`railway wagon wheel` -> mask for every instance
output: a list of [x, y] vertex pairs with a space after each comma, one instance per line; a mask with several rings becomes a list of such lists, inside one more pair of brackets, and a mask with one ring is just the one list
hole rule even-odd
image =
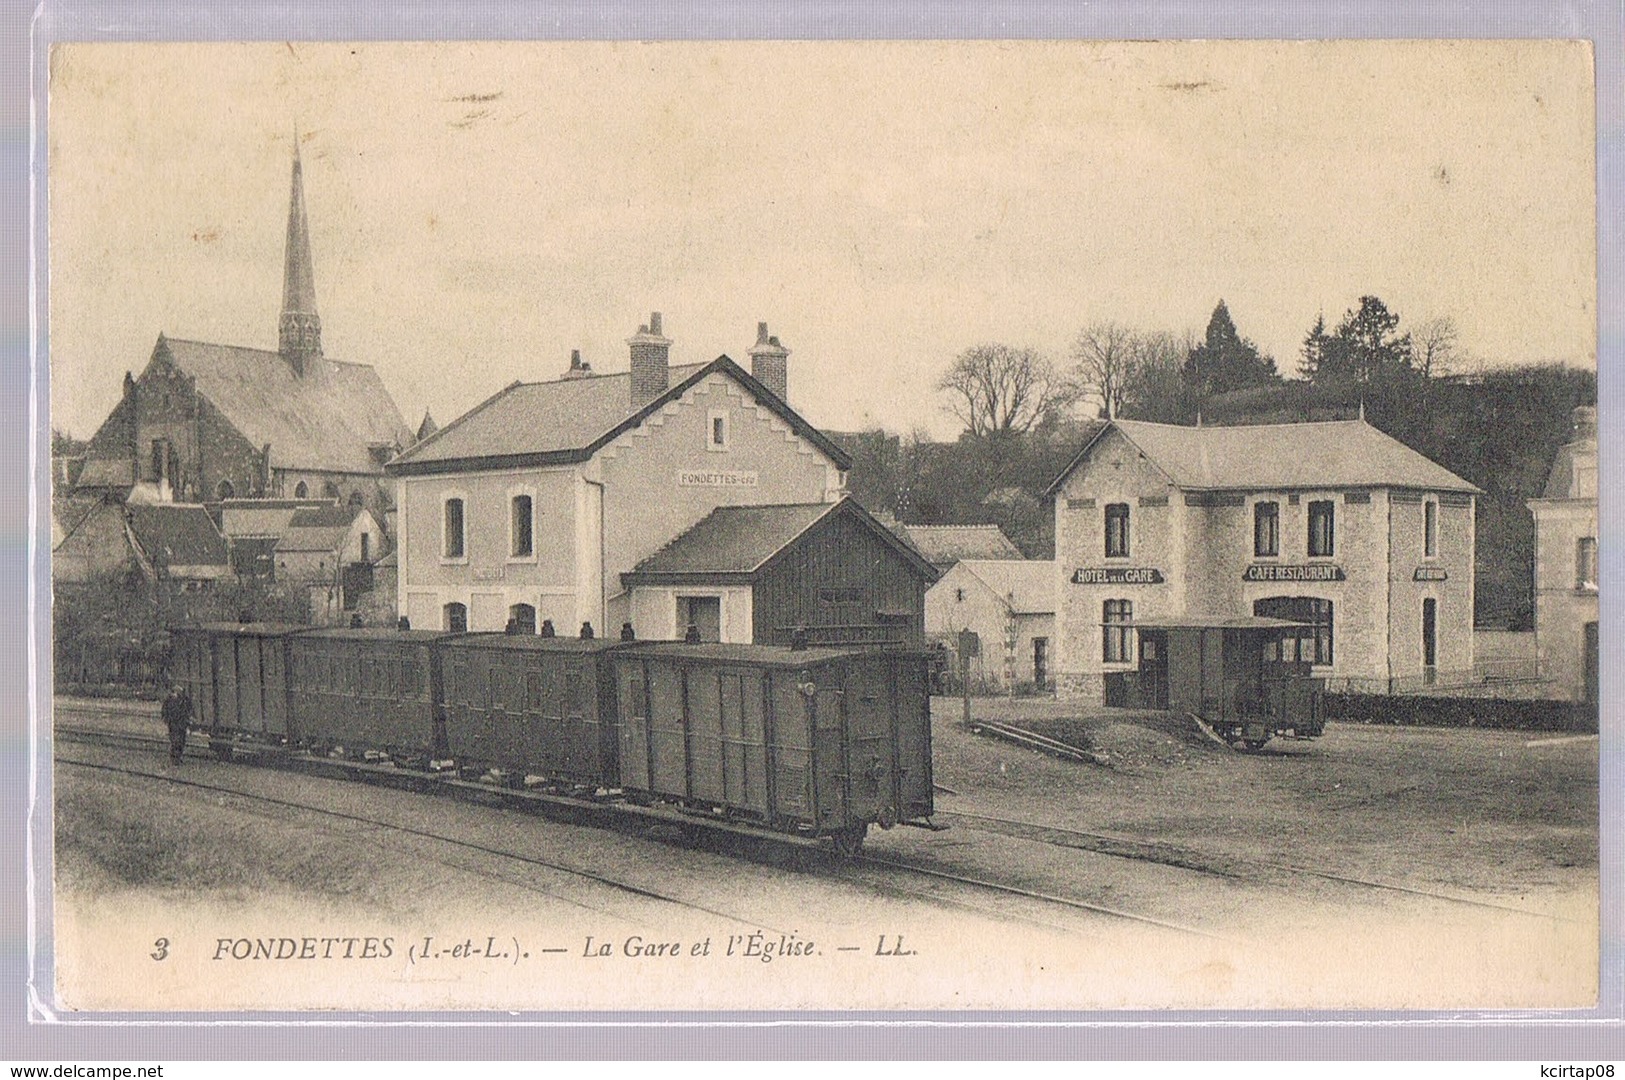
[[843, 859], [852, 859], [857, 857], [861, 852], [868, 827], [866, 823], [859, 823], [830, 833], [835, 853]]

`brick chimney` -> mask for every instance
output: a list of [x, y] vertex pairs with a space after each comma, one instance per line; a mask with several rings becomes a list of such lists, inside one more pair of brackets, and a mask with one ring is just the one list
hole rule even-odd
[[787, 401], [788, 368], [787, 363], [789, 351], [782, 346], [777, 337], [769, 335], [767, 322], [759, 322], [756, 344], [749, 350], [751, 374], [782, 401]]
[[634, 409], [639, 409], [665, 392], [669, 385], [669, 348], [672, 341], [662, 336], [661, 313], [653, 312], [648, 324], [640, 326], [638, 332], [627, 340], [630, 350], [630, 403]]
[[591, 364], [583, 361], [579, 349], [572, 349], [569, 366], [564, 376], [565, 379], [573, 379], [592, 375]]

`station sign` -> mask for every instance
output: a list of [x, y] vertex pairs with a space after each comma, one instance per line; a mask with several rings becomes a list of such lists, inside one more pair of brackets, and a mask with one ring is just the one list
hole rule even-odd
[[698, 470], [678, 470], [677, 475], [677, 487], [713, 487], [736, 488], [745, 487], [752, 488], [759, 485], [759, 473], [754, 471]]
[[1248, 582], [1325, 582], [1346, 580], [1342, 566], [1334, 564], [1289, 564], [1255, 563], [1248, 566], [1243, 572], [1242, 579]]
[[1088, 585], [1118, 584], [1126, 585], [1163, 584], [1165, 579], [1158, 568], [1111, 567], [1077, 568], [1071, 578], [1073, 584]]
[[1444, 567], [1434, 566], [1418, 566], [1413, 573], [1413, 581], [1423, 582], [1432, 581], [1448, 581], [1448, 573]]

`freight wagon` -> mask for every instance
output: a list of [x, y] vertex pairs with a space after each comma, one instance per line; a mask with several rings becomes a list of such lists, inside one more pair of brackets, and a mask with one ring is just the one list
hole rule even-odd
[[927, 661], [923, 655], [896, 651], [727, 645], [652, 644], [626, 647], [616, 653], [620, 778], [628, 798], [640, 802], [665, 801], [786, 832], [830, 837], [839, 853], [856, 854], [871, 823], [885, 827], [922, 820], [933, 812]]
[[381, 751], [402, 768], [428, 769], [446, 763], [466, 774], [496, 773], [516, 787], [540, 783], [594, 800], [619, 795], [641, 804], [666, 803], [715, 822], [736, 822], [806, 837], [828, 837], [844, 855], [857, 852], [869, 825], [921, 824], [933, 811], [927, 659], [923, 654], [886, 649], [624, 642], [525, 635], [370, 629], [314, 629], [265, 624], [219, 625], [175, 630], [177, 677], [191, 689], [197, 723], [209, 731], [224, 754], [236, 738], [282, 742], [320, 752]]

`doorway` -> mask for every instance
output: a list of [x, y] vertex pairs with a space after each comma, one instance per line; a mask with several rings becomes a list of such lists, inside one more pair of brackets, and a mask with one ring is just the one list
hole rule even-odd
[[1430, 685], [1435, 681], [1437, 673], [1437, 629], [1436, 625], [1437, 599], [1425, 598], [1422, 604], [1422, 646], [1425, 682]]
[[1047, 687], [1047, 650], [1048, 642], [1046, 637], [1036, 637], [1032, 639], [1033, 653], [1033, 677], [1035, 686], [1040, 692]]
[[1584, 650], [1583, 663], [1585, 700], [1595, 706], [1599, 700], [1599, 622], [1589, 622], [1584, 625]]
[[677, 637], [687, 639], [690, 627], [696, 628], [701, 643], [720, 642], [721, 617], [720, 596], [678, 596], [676, 602]]

